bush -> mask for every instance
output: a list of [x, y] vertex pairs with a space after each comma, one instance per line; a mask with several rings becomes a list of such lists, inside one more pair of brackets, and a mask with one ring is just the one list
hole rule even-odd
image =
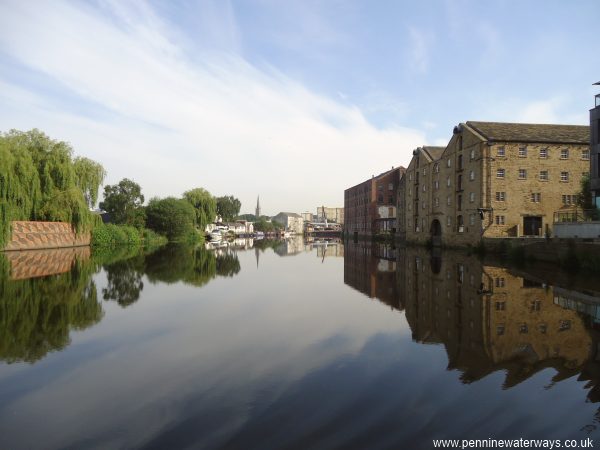
[[144, 246], [154, 246], [163, 245], [167, 243], [167, 238], [164, 236], [157, 233], [150, 229], [144, 228], [142, 232], [142, 238]]
[[166, 236], [171, 241], [176, 241], [184, 239], [194, 231], [194, 226], [196, 218], [196, 213], [194, 207], [188, 202], [184, 200], [169, 197], [162, 199], [152, 199], [149, 203], [146, 209], [147, 221], [147, 227], [158, 233]]
[[91, 246], [102, 246], [125, 245], [140, 245], [142, 241], [139, 231], [135, 227], [122, 225], [107, 224], [103, 224], [94, 228], [92, 232], [91, 241]]

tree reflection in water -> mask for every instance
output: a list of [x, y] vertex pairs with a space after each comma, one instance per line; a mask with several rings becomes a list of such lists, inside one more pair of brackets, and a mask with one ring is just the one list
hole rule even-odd
[[[69, 345], [71, 330], [83, 330], [99, 322], [104, 314], [93, 275], [103, 268], [107, 276], [107, 286], [101, 290], [102, 298], [107, 301], [115, 301], [122, 307], [126, 307], [138, 301], [144, 286], [143, 276], [153, 283], [173, 283], [181, 281], [194, 286], [203, 286], [217, 276], [232, 277], [240, 271], [240, 264], [236, 254], [231, 252], [216, 254], [203, 248], [183, 245], [172, 245], [147, 253], [138, 248], [122, 247], [111, 249], [96, 250], [91, 257], [73, 257], [71, 268], [66, 272], [26, 279], [10, 280], [11, 267], [5, 256], [0, 253], [0, 360], [10, 363], [19, 362], [35, 362], [46, 356], [49, 352], [58, 351]], [[45, 251], [45, 262], [53, 251]], [[64, 261], [64, 252], [61, 257]]]

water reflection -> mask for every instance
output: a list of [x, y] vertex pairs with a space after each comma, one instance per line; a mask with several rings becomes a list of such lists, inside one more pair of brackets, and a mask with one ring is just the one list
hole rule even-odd
[[173, 283], [181, 281], [194, 286], [202, 286], [217, 276], [232, 277], [239, 273], [240, 265], [237, 255], [233, 249], [210, 251], [200, 247], [179, 245], [169, 246], [150, 252], [128, 247], [101, 250], [90, 253], [89, 248], [12, 252], [0, 255], [0, 360], [10, 363], [23, 361], [32, 363], [41, 359], [50, 352], [63, 349], [70, 344], [70, 331], [83, 330], [99, 322], [104, 317], [104, 313], [93, 275], [104, 269], [106, 276], [106, 286], [101, 288], [101, 298], [106, 301], [114, 301], [124, 308], [138, 301], [144, 288], [144, 275], [152, 283]]
[[496, 371], [504, 371], [505, 375], [502, 387], [508, 390], [546, 368], [555, 369], [552, 384], [578, 374], [580, 380], [589, 380], [588, 400], [598, 401], [600, 392], [597, 387], [600, 371], [598, 348], [600, 343], [598, 325], [600, 297], [549, 284], [533, 276], [529, 277], [522, 267], [516, 275], [512, 269], [482, 262], [476, 257], [454, 252], [432, 254], [426, 250], [417, 248], [395, 249], [387, 245], [358, 242], [345, 244], [344, 283], [394, 308], [404, 311], [415, 341], [425, 344], [439, 344], [444, 346], [447, 356], [449, 370], [459, 370], [462, 383], [470, 383], [483, 378]]

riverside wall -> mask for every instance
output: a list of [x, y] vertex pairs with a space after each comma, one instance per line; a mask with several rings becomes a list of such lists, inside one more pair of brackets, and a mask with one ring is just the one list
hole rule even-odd
[[69, 223], [61, 222], [16, 221], [11, 223], [11, 238], [3, 250], [9, 251], [32, 250], [89, 246], [90, 242], [90, 232], [77, 234]]

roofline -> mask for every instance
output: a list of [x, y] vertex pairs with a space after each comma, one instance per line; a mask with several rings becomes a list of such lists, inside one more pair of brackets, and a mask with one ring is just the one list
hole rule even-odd
[[[542, 141], [533, 139], [501, 139], [489, 138], [482, 133], [475, 126], [468, 124], [472, 121], [467, 121], [467, 122], [459, 124], [469, 128], [473, 132], [479, 136], [482, 140], [489, 143], [508, 142], [521, 142], [526, 143], [549, 144], [570, 144], [589, 145], [589, 141], [561, 140], [546, 140]], [[553, 125], [564, 126], [589, 127], [588, 125], [576, 125], [554, 124], [543, 124], [517, 123], [517, 125]]]

